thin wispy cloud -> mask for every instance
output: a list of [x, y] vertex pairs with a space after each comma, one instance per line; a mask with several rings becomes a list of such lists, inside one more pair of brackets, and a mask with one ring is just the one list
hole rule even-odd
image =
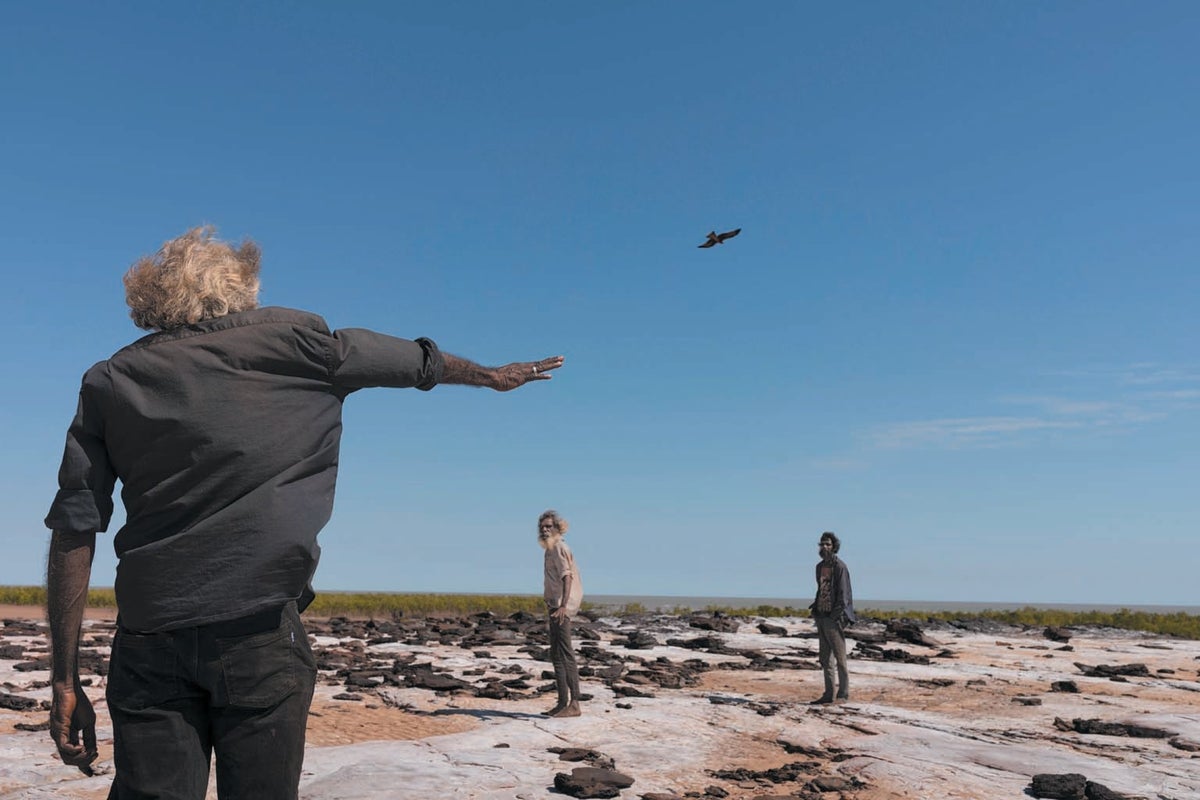
[[963, 417], [904, 422], [886, 426], [872, 432], [868, 438], [878, 447], [888, 449], [928, 446], [955, 449], [965, 447], [996, 446], [1012, 442], [1015, 437], [1034, 431], [1079, 427], [1077, 422], [1026, 417]]
[[1001, 402], [1030, 406], [1039, 412], [1056, 419], [1073, 419], [1086, 426], [1096, 427], [1140, 423], [1161, 419], [1166, 414], [1162, 408], [1155, 408], [1150, 393], [1144, 396], [1122, 401], [1091, 401], [1049, 396], [1010, 397], [1002, 398]]
[[1200, 368], [1172, 366], [1153, 362], [1140, 362], [1126, 365], [1100, 365], [1056, 372], [1051, 374], [1072, 378], [1095, 379], [1122, 386], [1142, 386], [1172, 384], [1200, 384]]
[[1156, 391], [1149, 394], [1153, 397], [1168, 400], [1172, 400], [1186, 402], [1191, 402], [1200, 401], [1200, 389], [1179, 389], [1177, 390], [1172, 390]]
[[868, 432], [864, 438], [879, 449], [998, 447], [1025, 444], [1051, 432], [1080, 432], [1126, 429], [1166, 419], [1171, 415], [1200, 408], [1200, 390], [1188, 384], [1200, 384], [1200, 372], [1147, 363], [1118, 368], [1090, 369], [1056, 373], [1064, 377], [1102, 379], [1112, 397], [1105, 399], [1080, 398], [1054, 395], [1010, 395], [997, 398], [994, 402], [1002, 405], [1027, 407], [1031, 413], [1023, 415], [979, 415], [903, 421], [882, 426]]

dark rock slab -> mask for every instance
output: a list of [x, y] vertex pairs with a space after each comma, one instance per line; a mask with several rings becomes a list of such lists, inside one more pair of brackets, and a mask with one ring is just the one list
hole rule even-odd
[[735, 633], [740, 629], [741, 619], [734, 617], [730, 617], [720, 612], [709, 615], [692, 614], [687, 619], [688, 625], [693, 628], [717, 632]]
[[734, 782], [743, 782], [747, 781], [766, 782], [774, 784], [791, 783], [808, 779], [810, 775], [821, 767], [821, 763], [817, 761], [797, 761], [778, 767], [760, 771], [755, 771], [743, 768], [724, 770], [706, 770], [713, 777]]
[[1092, 781], [1088, 781], [1085, 790], [1085, 794], [1088, 800], [1131, 800], [1129, 796], [1115, 791], [1101, 784], [1096, 783]]
[[368, 688], [374, 688], [385, 684], [388, 673], [383, 670], [359, 670], [350, 672], [345, 677], [344, 682], [347, 687]]
[[912, 654], [900, 648], [887, 649], [859, 641], [852, 652], [855, 657], [865, 660], [881, 661], [927, 665], [931, 663], [928, 656]]
[[1087, 783], [1086, 776], [1076, 773], [1064, 774], [1037, 774], [1033, 776], [1029, 791], [1035, 798], [1047, 798], [1053, 800], [1087, 800], [1085, 792]]
[[647, 649], [655, 647], [659, 644], [657, 638], [652, 634], [648, 632], [639, 630], [630, 633], [626, 636], [622, 638], [613, 639], [613, 646], [622, 646], [628, 649]]
[[551, 747], [548, 752], [559, 754], [559, 760], [569, 762], [585, 762], [594, 767], [611, 770], [614, 766], [614, 761], [611, 757], [593, 749], [574, 747]]
[[1182, 751], [1195, 753], [1200, 752], [1200, 743], [1186, 738], [1177, 736], [1168, 740], [1168, 744], [1173, 747]]
[[619, 796], [620, 790], [631, 787], [634, 782], [633, 778], [615, 770], [592, 767], [580, 767], [572, 770], [570, 774], [558, 772], [554, 778], [554, 786], [557, 791], [578, 798], [613, 798]]
[[1071, 637], [1071, 632], [1067, 628], [1059, 626], [1048, 626], [1043, 631], [1043, 636], [1049, 640], [1064, 643], [1069, 641]]
[[666, 643], [669, 646], [695, 650], [702, 650], [713, 654], [734, 655], [739, 654], [737, 650], [728, 647], [723, 639], [718, 634], [687, 639], [668, 639]]
[[30, 711], [35, 710], [39, 707], [39, 703], [35, 699], [13, 694], [0, 692], [0, 708], [7, 710], [20, 711]]
[[782, 740], [777, 740], [777, 742], [787, 754], [799, 754], [811, 757], [822, 758], [827, 757], [828, 753], [822, 748]]
[[26, 646], [19, 644], [2, 644], [0, 647], [0, 659], [7, 660], [20, 660], [25, 658]]
[[458, 690], [473, 690], [472, 685], [451, 675], [434, 672], [427, 664], [422, 667], [412, 668], [405, 671], [406, 686], [437, 691]]
[[1033, 797], [1060, 800], [1132, 800], [1128, 796], [1110, 789], [1102, 784], [1087, 780], [1085, 776], [1077, 773], [1067, 773], [1065, 774], [1039, 774], [1034, 776], [1028, 791]]
[[1098, 665], [1092, 666], [1075, 661], [1075, 666], [1088, 677], [1110, 678], [1115, 677], [1152, 677], [1145, 664], [1139, 663], [1122, 665], [1118, 664], [1110, 665]]
[[[755, 671], [792, 670], [816, 670], [821, 669], [816, 661], [782, 656], [768, 656], [752, 651], [743, 651], [743, 655], [751, 661], [747, 668]], [[816, 657], [816, 653], [811, 653], [811, 657]]]
[[1061, 681], [1055, 681], [1051, 683], [1051, 692], [1073, 693], [1077, 693], [1080, 691], [1078, 686], [1075, 681], [1069, 680], [1065, 680]]
[[1055, 727], [1061, 730], [1072, 731], [1085, 734], [1117, 736], [1136, 738], [1161, 738], [1166, 739], [1176, 736], [1174, 732], [1133, 723], [1111, 722], [1095, 719], [1087, 719], [1075, 718], [1069, 722], [1061, 718], [1056, 718], [1054, 722]]
[[890, 638], [922, 646], [933, 648], [941, 648], [941, 644], [929, 638], [917, 624], [910, 620], [889, 620], [886, 626], [886, 633]]
[[18, 722], [14, 724], [14, 729], [27, 732], [42, 732], [50, 730], [50, 721], [47, 719], [41, 722], [33, 723]]
[[820, 776], [811, 780], [810, 784], [816, 791], [823, 792], [843, 792], [857, 787], [857, 782], [853, 779], [840, 776]]

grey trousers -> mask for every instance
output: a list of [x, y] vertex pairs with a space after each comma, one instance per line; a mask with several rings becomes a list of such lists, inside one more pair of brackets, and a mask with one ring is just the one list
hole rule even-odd
[[834, 617], [814, 615], [819, 639], [819, 662], [824, 674], [824, 697], [834, 698], [834, 661], [836, 661], [838, 683], [836, 697], [843, 699], [849, 698], [849, 685], [844, 632]]
[[565, 706], [580, 699], [579, 676], [577, 664], [572, 645], [571, 630], [571, 621], [569, 617], [559, 622], [551, 615], [549, 619], [549, 646], [551, 661], [554, 668], [559, 706]]

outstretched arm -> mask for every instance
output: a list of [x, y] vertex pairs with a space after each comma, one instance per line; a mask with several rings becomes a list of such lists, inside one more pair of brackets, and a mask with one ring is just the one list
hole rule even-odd
[[440, 383], [488, 387], [501, 392], [512, 390], [530, 382], [551, 379], [550, 371], [561, 367], [564, 362], [564, 356], [556, 356], [530, 362], [516, 362], [498, 367], [485, 367], [470, 361], [444, 352], [444, 370]]
[[95, 714], [79, 680], [78, 653], [82, 622], [95, 547], [95, 533], [78, 534], [55, 530], [52, 535], [47, 567], [47, 612], [50, 628], [52, 654], [51, 661], [52, 706], [50, 724], [51, 735], [64, 763], [76, 766], [86, 774], [91, 774], [90, 764], [97, 758]]

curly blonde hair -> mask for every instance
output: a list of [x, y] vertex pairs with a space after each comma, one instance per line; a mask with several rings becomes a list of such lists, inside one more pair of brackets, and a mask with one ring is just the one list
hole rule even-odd
[[163, 244], [155, 255], [141, 258], [125, 273], [123, 280], [131, 318], [138, 327], [148, 330], [171, 330], [202, 321], [257, 308], [261, 251], [253, 241], [245, 240], [236, 248], [216, 238], [214, 226], [206, 225], [191, 229], [182, 235]]

